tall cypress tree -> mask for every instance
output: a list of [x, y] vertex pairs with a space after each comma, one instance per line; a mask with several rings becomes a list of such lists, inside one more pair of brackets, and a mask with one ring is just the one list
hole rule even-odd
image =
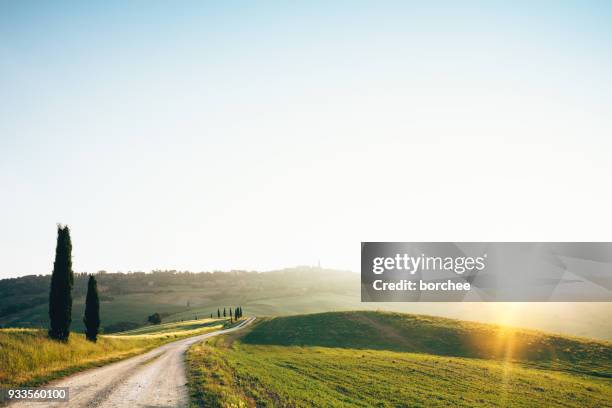
[[223, 317], [226, 317], [226, 309], [224, 306]]
[[71, 255], [72, 247], [69, 227], [58, 225], [58, 229], [56, 251], [53, 271], [51, 281], [49, 301], [49, 307], [50, 327], [48, 333], [49, 337], [58, 340], [67, 341], [70, 333], [70, 329], [72, 308], [72, 298], [71, 291], [73, 286], [74, 276], [73, 276]]
[[96, 342], [100, 324], [99, 303], [99, 299], [96, 280], [94, 276], [89, 276], [88, 287], [86, 298], [85, 312], [83, 320], [86, 330], [86, 335], [87, 339], [93, 342]]
[[220, 311], [218, 307], [217, 313], [217, 317], [220, 318]]

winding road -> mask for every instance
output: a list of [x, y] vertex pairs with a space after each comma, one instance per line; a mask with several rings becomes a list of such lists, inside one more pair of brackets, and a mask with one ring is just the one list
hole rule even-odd
[[186, 350], [193, 344], [208, 338], [238, 330], [253, 322], [256, 318], [250, 317], [236, 327], [187, 338], [163, 345], [144, 354], [101, 367], [85, 371], [50, 383], [48, 387], [69, 387], [69, 402], [34, 402], [22, 401], [11, 403], [9, 407], [30, 407], [34, 408], [49, 407], [76, 407], [80, 408], [99, 407], [103, 408], [120, 407], [139, 407], [156, 408], [187, 407], [189, 402], [184, 360]]

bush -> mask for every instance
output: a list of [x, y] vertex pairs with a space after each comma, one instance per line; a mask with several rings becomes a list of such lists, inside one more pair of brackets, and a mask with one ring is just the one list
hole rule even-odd
[[162, 320], [162, 318], [160, 314], [156, 312], [157, 313], [151, 314], [153, 315], [148, 316], [148, 322], [149, 322], [153, 324], [161, 324]]

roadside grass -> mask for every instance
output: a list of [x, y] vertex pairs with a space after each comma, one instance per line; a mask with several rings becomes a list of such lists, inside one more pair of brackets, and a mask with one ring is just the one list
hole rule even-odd
[[[368, 327], [361, 326], [361, 312], [329, 313], [291, 318], [277, 318], [261, 322], [240, 333], [215, 337], [192, 347], [187, 356], [188, 377], [193, 407], [308, 407], [315, 406], [338, 407], [516, 407], [535, 406], [606, 407], [612, 399], [612, 380], [601, 375], [609, 369], [612, 361], [609, 356], [610, 344], [569, 338], [564, 339], [532, 331], [526, 343], [518, 342], [524, 351], [547, 344], [567, 346], [561, 368], [545, 360], [549, 354], [536, 352], [521, 354], [522, 360], [514, 360], [511, 354], [491, 354], [486, 342], [476, 342], [461, 351], [462, 355], [453, 355], [450, 341], [475, 331], [474, 336], [484, 336], [487, 328], [458, 321], [434, 321], [419, 316], [364, 312], [366, 318], [375, 321]], [[430, 326], [447, 328], [446, 337], [434, 338]], [[411, 327], [410, 333], [389, 333], [390, 328], [395, 330], [405, 325]], [[596, 369], [585, 369], [587, 359], [599, 359]], [[571, 350], [578, 350], [574, 360], [567, 357]], [[491, 325], [488, 330], [496, 334], [500, 327]], [[314, 323], [318, 320], [317, 331], [304, 320]], [[417, 317], [426, 321], [415, 324]], [[408, 322], [398, 322], [394, 319], [404, 319]]]
[[105, 335], [105, 337], [123, 337], [128, 336], [132, 337], [139, 336], [144, 336], [148, 337], [155, 336], [161, 337], [170, 335], [171, 336], [177, 335], [186, 336], [201, 334], [211, 331], [220, 329], [230, 324], [228, 319], [222, 318], [220, 319], [203, 319], [164, 323], [157, 325], [150, 325], [127, 331]]
[[230, 323], [226, 320], [207, 319], [199, 321], [180, 322], [166, 325], [150, 326], [140, 329], [135, 334], [125, 333], [118, 335], [100, 335], [96, 343], [88, 342], [82, 333], [71, 333], [67, 343], [55, 341], [48, 338], [46, 330], [38, 329], [0, 329], [0, 387], [19, 386], [35, 386], [84, 369], [103, 365], [142, 353], [174, 340], [221, 329]]

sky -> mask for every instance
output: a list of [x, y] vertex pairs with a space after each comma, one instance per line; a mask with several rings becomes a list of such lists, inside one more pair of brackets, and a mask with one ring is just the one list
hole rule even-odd
[[268, 270], [304, 264], [359, 271], [361, 241], [610, 241], [612, 237], [612, 3], [603, 1], [481, 2], [316, 2], [68, 2], [4, 1], [0, 3], [0, 212], [4, 232], [0, 236], [0, 278], [52, 272], [57, 222], [71, 226], [74, 271], [223, 270]]

